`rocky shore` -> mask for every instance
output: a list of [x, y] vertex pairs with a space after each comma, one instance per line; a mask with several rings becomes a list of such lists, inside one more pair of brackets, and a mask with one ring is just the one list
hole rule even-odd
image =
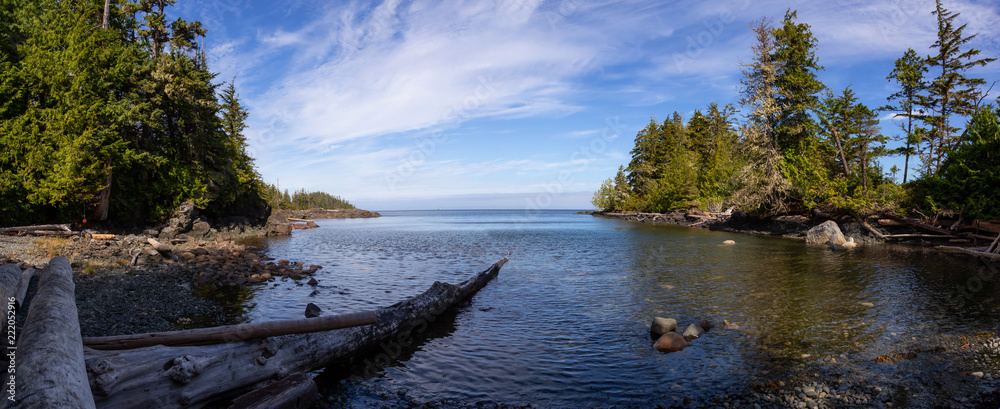
[[[292, 260], [272, 260], [253, 247], [238, 243], [243, 239], [272, 235], [291, 234], [289, 219], [354, 218], [380, 217], [378, 213], [358, 209], [340, 210], [282, 210], [273, 212], [265, 223], [252, 224], [248, 219], [239, 217], [210, 221], [200, 215], [191, 202], [181, 205], [164, 224], [142, 230], [95, 231], [83, 230], [80, 234], [62, 237], [0, 235], [0, 262], [41, 269], [55, 256], [67, 256], [73, 268], [82, 336], [103, 336], [186, 329], [238, 323], [246, 320], [244, 304], [250, 292], [279, 281], [291, 281], [303, 286], [319, 284], [311, 275], [323, 267]], [[38, 279], [36, 275], [29, 288], [28, 299], [32, 296]]]
[[[738, 211], [732, 211], [728, 213], [714, 213], [693, 209], [686, 211], [674, 211], [669, 213], [609, 212], [599, 211], [591, 213], [594, 217], [608, 218], [657, 225], [672, 225], [754, 235], [780, 237], [792, 239], [805, 240], [809, 230], [829, 220], [835, 221], [846, 238], [853, 238], [858, 244], [872, 244], [890, 241], [925, 246], [965, 246], [989, 244], [988, 240], [982, 239], [978, 240], [955, 236], [923, 234], [928, 232], [918, 227], [883, 219], [866, 228], [860, 219], [849, 216], [837, 217], [820, 212], [786, 215], [754, 216]], [[980, 232], [992, 238], [996, 237], [997, 233], [989, 231]]]

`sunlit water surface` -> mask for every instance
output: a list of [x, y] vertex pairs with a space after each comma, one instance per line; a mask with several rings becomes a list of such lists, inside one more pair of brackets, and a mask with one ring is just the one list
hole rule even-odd
[[[959, 298], [954, 289], [981, 274], [983, 263], [971, 257], [896, 246], [862, 247], [852, 252], [836, 252], [796, 241], [609, 220], [563, 211], [385, 211], [380, 219], [319, 220], [320, 229], [295, 231], [292, 236], [262, 242], [271, 257], [322, 265], [316, 287], [285, 282], [256, 292], [249, 315], [253, 321], [301, 317], [305, 303], [316, 303], [327, 314], [373, 309], [419, 294], [436, 281], [458, 283], [513, 251], [498, 277], [464, 305], [431, 325], [423, 341], [386, 366], [350, 380], [321, 382], [321, 395], [347, 394], [347, 406], [367, 406], [387, 392], [413, 401], [524, 404], [562, 407], [664, 404], [740, 390], [750, 384], [807, 370], [815, 357], [892, 352], [898, 344], [935, 334], [995, 330], [1000, 311], [993, 283], [987, 281]], [[654, 316], [674, 317], [683, 326], [706, 319], [718, 324], [724, 319], [740, 324], [740, 330], [714, 329], [679, 353], [663, 354], [652, 349], [647, 327]], [[724, 240], [736, 240], [736, 246], [720, 245]]]

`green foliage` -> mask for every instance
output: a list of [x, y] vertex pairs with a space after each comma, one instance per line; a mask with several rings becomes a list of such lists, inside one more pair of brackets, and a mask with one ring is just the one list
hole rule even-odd
[[347, 201], [338, 196], [334, 196], [323, 192], [308, 192], [303, 188], [290, 195], [287, 189], [282, 193], [276, 185], [265, 184], [263, 187], [262, 196], [274, 209], [291, 209], [304, 210], [313, 208], [336, 209], [354, 209], [355, 207]]
[[[628, 195], [624, 201], [615, 196], [620, 186], [618, 178], [606, 180], [594, 197], [596, 207], [659, 212], [697, 205], [715, 210], [731, 204], [749, 212], [781, 213], [793, 209], [821, 208], [827, 211], [859, 213], [896, 209], [912, 203], [912, 192], [895, 182], [897, 167], [893, 165], [891, 179], [884, 174], [878, 159], [891, 154], [907, 155], [903, 176], [906, 181], [910, 155], [921, 153], [927, 169], [916, 186], [924, 204], [936, 209], [969, 210], [1000, 218], [1000, 204], [989, 189], [1000, 185], [997, 111], [980, 110], [963, 137], [950, 137], [949, 115], [965, 115], [977, 102], [983, 80], [965, 78], [961, 73], [968, 68], [985, 65], [994, 59], [974, 59], [979, 50], [960, 51], [958, 47], [972, 38], [961, 35], [965, 26], [954, 28], [951, 21], [958, 15], [943, 9], [938, 1], [939, 40], [937, 57], [920, 58], [912, 49], [903, 54], [887, 78], [896, 82], [900, 89], [887, 99], [894, 104], [882, 107], [908, 119], [903, 128], [906, 147], [891, 151], [886, 148], [888, 138], [880, 132], [878, 111], [860, 103], [850, 87], [836, 94], [828, 89], [821, 100], [819, 92], [826, 89], [817, 77], [816, 42], [808, 25], [795, 22], [796, 12], [789, 10], [779, 28], [764, 19], [751, 27], [756, 40], [752, 47], [753, 59], [743, 66], [739, 103], [746, 108], [746, 121], [738, 125], [731, 120], [733, 110], [711, 105], [707, 116], [698, 110], [685, 125], [678, 114], [660, 124], [653, 120], [638, 134], [627, 171]], [[929, 85], [923, 80], [928, 67], [942, 69], [942, 74]], [[932, 126], [932, 132], [914, 125], [914, 118]], [[940, 173], [935, 172], [938, 161], [944, 160]]]
[[947, 210], [958, 211], [969, 217], [977, 217], [991, 219], [1000, 219], [1000, 195], [996, 194], [997, 186], [1000, 186], [1000, 107], [989, 105], [977, 111], [968, 125], [962, 142], [949, 156], [938, 173], [924, 177], [916, 183], [919, 203], [935, 211]]
[[775, 85], [778, 90], [777, 103], [783, 108], [778, 114], [774, 130], [776, 142], [785, 156], [797, 153], [794, 151], [807, 143], [815, 127], [815, 122], [810, 114], [811, 110], [815, 108], [818, 102], [817, 94], [826, 87], [817, 79], [817, 71], [824, 69], [816, 61], [815, 50], [817, 42], [808, 24], [796, 23], [797, 13], [789, 9], [786, 13], [781, 27], [773, 29], [774, 49], [771, 59], [777, 66]]
[[197, 44], [206, 31], [199, 23], [176, 19], [168, 25], [165, 10], [173, 0], [143, 0], [136, 3], [114, 2], [107, 29], [102, 28], [103, 2], [42, 0], [38, 1], [0, 0], [0, 146], [0, 224], [79, 220], [94, 211], [103, 192], [110, 191], [110, 218], [128, 222], [158, 221], [185, 200], [192, 200], [210, 216], [222, 216], [251, 207], [267, 206], [261, 198], [263, 185], [247, 152], [244, 132], [247, 113], [231, 82], [220, 94]]
[[915, 154], [921, 147], [922, 133], [913, 127], [913, 120], [921, 118], [916, 109], [927, 99], [922, 93], [928, 88], [924, 78], [924, 73], [928, 70], [926, 60], [918, 55], [913, 49], [908, 49], [903, 56], [895, 61], [895, 67], [885, 79], [895, 81], [900, 89], [886, 98], [891, 104], [880, 108], [883, 110], [894, 111], [896, 117], [902, 116], [907, 119], [906, 125], [899, 125], [904, 133], [902, 138], [905, 142], [905, 146], [894, 153], [905, 155], [903, 174], [903, 183], [907, 183], [910, 156]]
[[982, 92], [978, 88], [987, 82], [981, 78], [970, 78], [965, 75], [966, 70], [976, 67], [985, 66], [997, 58], [976, 58], [981, 51], [976, 49], [961, 50], [964, 46], [977, 35], [964, 36], [963, 32], [967, 24], [956, 27], [953, 20], [961, 14], [949, 11], [943, 7], [941, 1], [937, 0], [934, 14], [937, 18], [938, 27], [937, 40], [931, 47], [937, 52], [926, 59], [930, 70], [939, 72], [937, 76], [928, 86], [928, 96], [920, 103], [931, 112], [920, 118], [932, 129], [926, 136], [928, 145], [924, 158], [927, 174], [935, 174], [939, 170], [949, 153], [962, 143], [961, 135], [956, 135], [958, 128], [953, 126], [953, 115], [966, 116], [973, 114]]
[[734, 110], [730, 105], [720, 109], [717, 104], [710, 104], [707, 117], [698, 110], [686, 125], [680, 114], [675, 112], [670, 119], [658, 124], [654, 118], [637, 134], [631, 160], [627, 169], [620, 168], [615, 178], [606, 180], [595, 194], [592, 203], [596, 208], [604, 210], [634, 210], [660, 212], [697, 206], [702, 202], [711, 202], [720, 205], [732, 188], [730, 184], [731, 172], [739, 165], [735, 151], [737, 138], [733, 129], [732, 117]]

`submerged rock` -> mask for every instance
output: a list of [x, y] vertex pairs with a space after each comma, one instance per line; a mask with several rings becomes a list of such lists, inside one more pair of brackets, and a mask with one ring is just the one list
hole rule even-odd
[[305, 316], [308, 318], [312, 318], [320, 316], [321, 312], [321, 308], [316, 305], [312, 303], [309, 303], [306, 308], [305, 311]]
[[723, 320], [723, 328], [726, 329], [739, 329], [740, 327], [739, 325], [728, 321], [729, 320]]
[[661, 337], [664, 333], [675, 331], [677, 327], [677, 323], [675, 319], [667, 318], [658, 317], [654, 318], [652, 323], [650, 329], [651, 336], [656, 337]]
[[705, 332], [699, 325], [691, 323], [683, 333], [683, 338], [686, 340], [691, 340], [699, 337]]
[[667, 332], [657, 339], [653, 346], [658, 351], [667, 353], [680, 351], [687, 347], [687, 342], [684, 337], [674, 332]]
[[721, 244], [726, 245], [734, 245], [737, 243], [733, 240], [726, 240]]
[[714, 326], [710, 321], [706, 320], [702, 320], [698, 325], [706, 332], [713, 328]]
[[835, 221], [829, 220], [808, 230], [806, 236], [806, 242], [809, 244], [827, 244], [829, 243], [841, 246], [846, 242], [845, 238], [839, 227]]

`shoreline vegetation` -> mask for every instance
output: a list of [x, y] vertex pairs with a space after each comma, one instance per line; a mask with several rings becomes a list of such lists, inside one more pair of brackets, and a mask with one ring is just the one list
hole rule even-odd
[[[823, 85], [819, 74], [824, 70], [815, 56], [819, 45], [808, 24], [797, 21], [796, 11], [789, 9], [781, 21], [764, 18], [750, 26], [755, 39], [751, 49], [752, 59], [740, 63], [742, 74], [737, 105], [712, 103], [687, 118], [676, 112], [660, 123], [655, 117], [635, 137], [630, 161], [594, 193], [592, 205], [605, 214], [632, 212], [663, 214], [678, 212], [693, 214], [704, 208], [715, 213], [730, 208], [789, 228], [787, 221], [801, 216], [856, 220], [875, 238], [885, 233], [877, 230], [896, 226], [866, 226], [870, 220], [892, 219], [910, 226], [933, 226], [947, 231], [900, 232], [889, 236], [928, 234], [951, 235], [957, 241], [971, 236], [955, 230], [979, 220], [1000, 219], [1000, 197], [994, 192], [1000, 181], [1000, 106], [985, 99], [992, 88], [986, 80], [969, 75], [973, 68], [989, 66], [997, 58], [980, 56], [980, 51], [967, 45], [977, 34], [967, 35], [957, 13], [947, 10], [939, 0], [927, 18], [937, 20], [936, 42], [928, 45], [929, 55], [923, 56], [913, 49], [906, 50], [884, 77], [896, 92], [886, 96], [886, 106], [867, 107], [849, 86], [841, 91]], [[885, 114], [901, 120], [897, 135], [883, 132], [878, 123]], [[883, 169], [882, 159], [892, 156], [904, 158], [904, 168]], [[661, 216], [683, 225], [693, 224], [676, 217]], [[944, 218], [952, 221], [953, 225], [939, 226]], [[889, 141], [895, 141], [899, 147], [890, 149]], [[992, 229], [990, 240], [999, 232]]]

